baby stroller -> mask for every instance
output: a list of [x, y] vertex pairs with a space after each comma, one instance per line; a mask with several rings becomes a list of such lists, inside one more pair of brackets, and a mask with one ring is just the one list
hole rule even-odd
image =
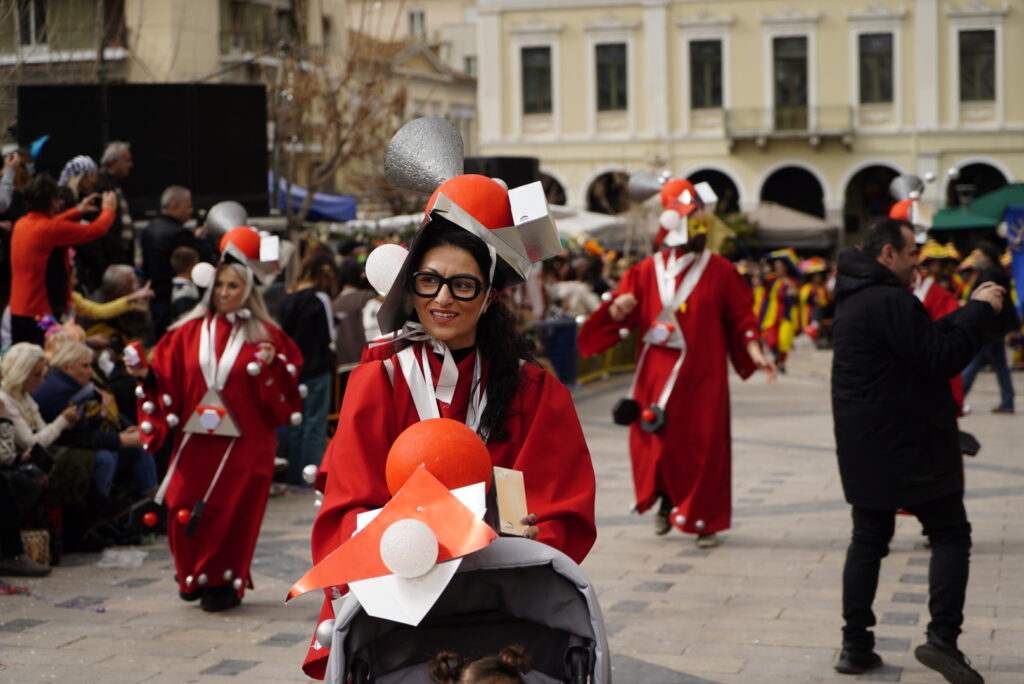
[[325, 681], [340, 684], [432, 684], [425, 664], [443, 650], [454, 650], [469, 660], [496, 653], [510, 644], [522, 645], [531, 656], [533, 669], [523, 677], [532, 684], [608, 684], [612, 681], [609, 654], [602, 616], [594, 590], [579, 566], [564, 554], [544, 544], [520, 538], [502, 537], [483, 549], [463, 558], [461, 567], [429, 613], [417, 627], [368, 616], [351, 593], [335, 602], [336, 620]]

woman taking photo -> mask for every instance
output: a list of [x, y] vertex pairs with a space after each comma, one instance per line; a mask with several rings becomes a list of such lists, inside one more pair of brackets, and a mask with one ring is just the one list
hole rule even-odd
[[302, 418], [297, 378], [302, 361], [298, 348], [272, 322], [255, 284], [251, 261], [259, 259], [259, 236], [239, 234], [253, 229], [237, 228], [222, 239], [224, 254], [203, 300], [170, 329], [156, 346], [151, 364], [130, 365], [130, 372], [141, 380], [138, 390], [140, 427], [146, 451], [154, 452], [180, 420], [182, 428], [175, 434], [167, 473], [155, 499], [166, 502], [168, 538], [177, 573], [180, 597], [187, 601], [200, 600], [203, 610], [214, 612], [238, 606], [246, 587], [252, 588], [250, 566], [273, 475], [277, 427]]
[[[523, 471], [530, 521], [525, 536], [557, 548], [580, 563], [595, 540], [593, 467], [568, 389], [533, 362], [531, 345], [519, 334], [514, 316], [496, 297], [504, 287], [521, 281], [530, 262], [511, 262], [499, 255], [491, 230], [513, 226], [508, 190], [490, 178], [468, 175], [453, 178], [442, 185], [427, 209], [429, 213], [386, 297], [378, 317], [383, 331], [399, 331], [393, 343], [370, 350], [377, 359], [365, 362], [352, 372], [341, 409], [337, 431], [324, 457], [317, 482], [325, 497], [313, 530], [313, 562], [318, 562], [353, 535], [357, 513], [384, 506], [390, 498], [385, 479], [385, 460], [392, 442], [411, 424], [437, 416], [459, 420], [475, 430], [486, 443], [493, 465]], [[329, 649], [313, 646], [304, 665], [308, 675], [322, 677]], [[461, 209], [471, 215], [457, 224], [444, 217], [462, 213], [445, 209]], [[321, 620], [333, 617], [330, 603], [325, 601]], [[366, 270], [374, 285], [380, 281], [371, 275], [372, 255]]]

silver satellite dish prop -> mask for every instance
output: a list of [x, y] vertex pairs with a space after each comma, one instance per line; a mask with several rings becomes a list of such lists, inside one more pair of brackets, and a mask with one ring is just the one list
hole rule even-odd
[[248, 219], [247, 212], [241, 204], [235, 201], [221, 201], [210, 208], [206, 215], [206, 224], [209, 232], [217, 243], [225, 233], [239, 226], [247, 225]]
[[662, 184], [654, 175], [646, 171], [641, 170], [635, 172], [630, 175], [627, 187], [627, 192], [630, 200], [637, 203], [641, 203], [660, 192]]
[[889, 189], [890, 194], [895, 200], [900, 201], [912, 198], [910, 194], [915, 192], [919, 195], [923, 194], [925, 187], [925, 183], [918, 176], [907, 174], [903, 174], [893, 179], [890, 184]]
[[418, 118], [407, 123], [396, 132], [387, 146], [384, 159], [385, 177], [394, 187], [420, 192], [431, 193], [447, 180], [463, 174], [464, 164], [464, 150], [461, 136], [453, 124], [444, 118], [431, 116]]

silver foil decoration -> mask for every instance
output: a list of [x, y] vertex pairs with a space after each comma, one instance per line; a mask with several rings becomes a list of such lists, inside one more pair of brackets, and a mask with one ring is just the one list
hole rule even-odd
[[638, 171], [631, 174], [627, 186], [627, 192], [630, 199], [634, 202], [641, 203], [660, 192], [662, 184], [654, 175], [646, 171]]
[[906, 200], [911, 198], [911, 193], [915, 192], [919, 195], [924, 191], [925, 185], [921, 178], [914, 175], [904, 174], [893, 179], [889, 186], [889, 191], [891, 196], [898, 201]]
[[386, 149], [384, 161], [385, 178], [397, 188], [427, 193], [431, 193], [444, 182], [463, 173], [464, 163], [463, 141], [456, 127], [445, 118], [432, 116], [417, 118], [407, 123], [393, 136]]
[[329, 618], [320, 622], [316, 629], [316, 639], [323, 648], [330, 648], [332, 641], [335, 623], [334, 619]]
[[239, 226], [248, 225], [248, 216], [246, 210], [240, 203], [233, 201], [221, 201], [210, 208], [206, 215], [206, 223], [209, 233], [217, 244], [224, 234]]

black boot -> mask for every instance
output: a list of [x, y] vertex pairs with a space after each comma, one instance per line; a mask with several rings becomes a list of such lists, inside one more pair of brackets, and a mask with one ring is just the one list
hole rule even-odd
[[962, 652], [958, 650], [955, 644], [929, 633], [926, 643], [919, 646], [915, 650], [915, 657], [922, 664], [940, 673], [952, 684], [984, 684], [984, 680], [980, 674], [972, 668], [970, 662]]
[[239, 605], [241, 601], [233, 587], [229, 584], [207, 588], [203, 593], [201, 597], [200, 607], [205, 611], [210, 612], [219, 612], [228, 610]]
[[844, 674], [861, 674], [868, 671], [882, 666], [883, 662], [879, 655], [869, 648], [867, 649], [844, 645], [841, 651], [839, 658], [834, 667], [837, 672]]

